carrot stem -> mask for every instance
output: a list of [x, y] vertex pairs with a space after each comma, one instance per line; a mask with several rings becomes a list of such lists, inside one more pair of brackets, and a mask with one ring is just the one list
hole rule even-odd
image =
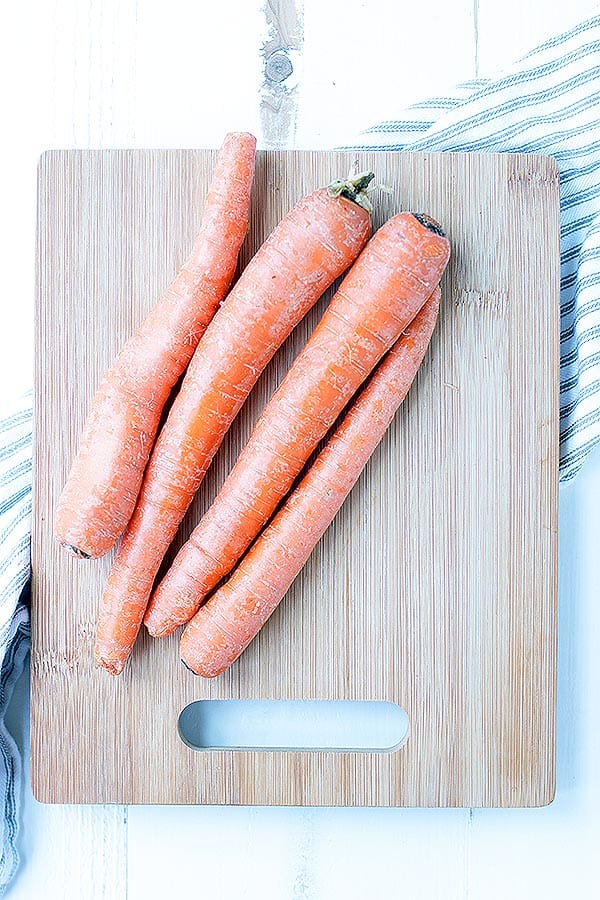
[[367, 171], [345, 179], [336, 179], [329, 184], [327, 190], [331, 197], [346, 197], [364, 208], [368, 213], [372, 212], [372, 205], [368, 197], [367, 188], [375, 176], [373, 172]]

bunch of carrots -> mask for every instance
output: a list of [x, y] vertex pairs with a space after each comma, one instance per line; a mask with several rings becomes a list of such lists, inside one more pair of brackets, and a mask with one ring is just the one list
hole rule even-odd
[[[194, 672], [210, 678], [223, 672], [245, 649], [278, 605], [352, 488], [404, 399], [424, 356], [436, 322], [440, 300], [439, 282], [450, 256], [450, 245], [439, 225], [427, 216], [404, 212], [392, 217], [371, 237], [369, 186], [373, 172], [338, 180], [304, 198], [283, 218], [232, 286], [240, 249], [247, 230], [257, 141], [251, 134], [228, 134], [219, 153], [200, 228], [191, 255], [137, 333], [125, 345], [97, 391], [78, 452], [57, 508], [54, 533], [61, 544], [78, 558], [98, 558], [120, 542], [100, 605], [95, 648], [95, 661], [114, 676], [123, 670], [143, 621], [153, 637], [166, 636], [185, 624], [180, 646], [182, 662]], [[313, 334], [264, 409], [228, 478], [160, 583], [155, 585], [158, 569], [215, 454], [245, 399], [274, 353], [327, 288], [348, 270]], [[182, 384], [159, 433], [159, 423], [169, 395], [183, 373]], [[324, 437], [328, 441], [307, 469], [307, 462]]]

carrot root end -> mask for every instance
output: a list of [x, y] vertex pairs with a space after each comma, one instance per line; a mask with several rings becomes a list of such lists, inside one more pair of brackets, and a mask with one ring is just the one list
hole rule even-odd
[[60, 546], [73, 556], [80, 559], [91, 559], [93, 558], [92, 554], [87, 553], [79, 548], [69, 543], [64, 541], [60, 541]]
[[197, 672], [182, 658], [181, 657], [181, 661], [185, 668], [193, 674], [198, 677], [201, 675]]
[[169, 636], [175, 631], [178, 626], [178, 623], [167, 622], [160, 625], [154, 625], [150, 622], [144, 622], [146, 628], [151, 637], [156, 638], [161, 638]]
[[445, 232], [436, 220], [429, 216], [421, 213], [413, 213], [413, 215], [424, 227], [441, 237], [446, 237]]
[[121, 674], [124, 668], [125, 662], [116, 662], [100, 657], [96, 657], [96, 665], [100, 668], [104, 668], [111, 676], [117, 676]]

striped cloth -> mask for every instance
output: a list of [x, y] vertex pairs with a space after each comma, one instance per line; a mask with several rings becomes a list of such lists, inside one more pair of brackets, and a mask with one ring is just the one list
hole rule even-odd
[[29, 647], [29, 615], [28, 611], [30, 563], [31, 493], [32, 450], [32, 395], [29, 391], [16, 407], [12, 415], [0, 422], [0, 792], [4, 800], [4, 815], [0, 823], [2, 834], [0, 865], [0, 894], [4, 893], [18, 866], [16, 843], [18, 828], [18, 802], [20, 783], [21, 762], [16, 743], [5, 727], [5, 714], [11, 698], [14, 686], [22, 671]]
[[560, 173], [561, 218], [561, 379], [560, 402], [560, 481], [572, 479], [600, 438], [600, 101], [600, 14], [539, 46], [498, 78], [472, 81], [458, 86], [450, 95], [415, 104], [397, 116], [369, 129], [347, 149], [404, 149], [414, 151], [470, 151], [538, 153], [555, 157]]

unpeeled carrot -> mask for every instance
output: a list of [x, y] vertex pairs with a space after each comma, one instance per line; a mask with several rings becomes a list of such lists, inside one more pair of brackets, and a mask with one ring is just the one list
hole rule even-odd
[[333, 195], [326, 189], [317, 190], [303, 200], [282, 220], [245, 269], [231, 293], [207, 329], [195, 353], [148, 464], [138, 502], [118, 550], [100, 606], [95, 653], [97, 663], [116, 675], [122, 670], [136, 638], [158, 568], [197, 489], [223, 437], [262, 370], [289, 333], [332, 282], [352, 263], [370, 236], [370, 221], [365, 190], [373, 175], [369, 173], [335, 186]]
[[223, 586], [218, 589], [186, 626], [180, 642], [180, 658], [191, 671], [208, 678], [219, 675], [239, 657], [277, 607], [356, 482], [364, 466], [383, 436], [405, 396], [423, 359], [435, 325], [439, 307], [440, 291], [437, 287], [419, 313], [375, 371], [312, 466]]
[[55, 536], [64, 547], [78, 557], [95, 558], [108, 552], [123, 532], [132, 514], [164, 406], [172, 389], [187, 365], [200, 338], [229, 289], [235, 273], [239, 251], [248, 227], [250, 196], [254, 170], [256, 139], [251, 134], [233, 133], [227, 135], [217, 158], [214, 174], [206, 199], [201, 226], [190, 255], [172, 283], [136, 333], [129, 339], [104, 377], [94, 398], [78, 452], [58, 505], [55, 523]]
[[151, 599], [144, 621], [152, 636], [164, 636], [189, 620], [207, 594], [227, 575], [269, 519], [319, 443], [369, 373], [418, 312], [440, 278], [449, 258], [449, 242], [433, 221], [405, 212], [392, 217], [378, 230], [344, 280], [315, 331], [266, 406], [238, 460], [212, 504], [179, 553]]

